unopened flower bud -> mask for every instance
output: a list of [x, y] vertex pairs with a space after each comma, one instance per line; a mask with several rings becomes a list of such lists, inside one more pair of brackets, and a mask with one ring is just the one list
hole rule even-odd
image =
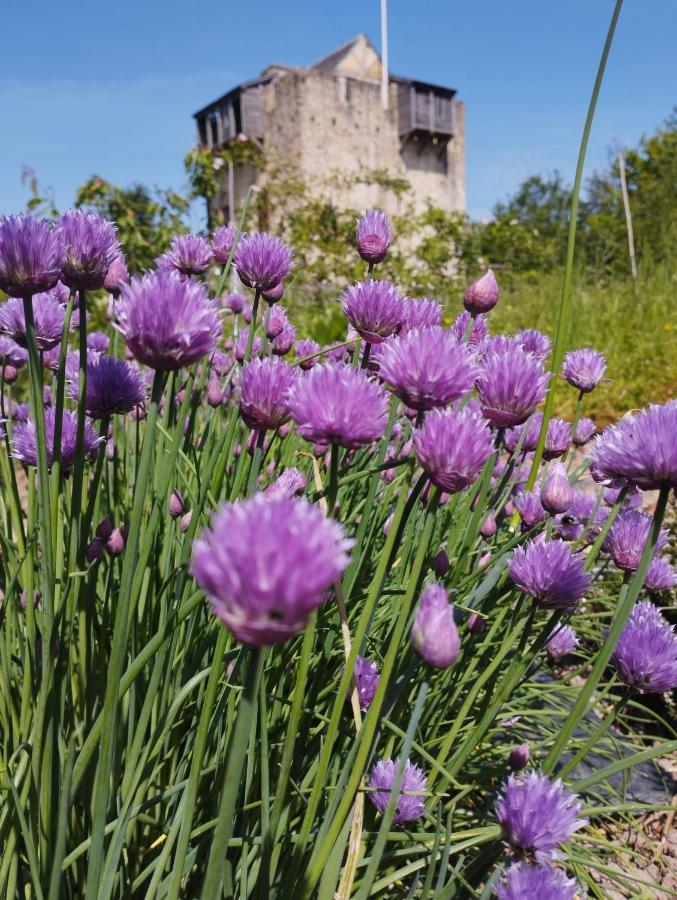
[[383, 212], [376, 210], [369, 210], [358, 222], [356, 232], [357, 246], [358, 252], [362, 259], [369, 263], [374, 264], [381, 262], [385, 257], [393, 237], [392, 229], [388, 218]]
[[285, 439], [288, 435], [291, 429], [290, 423], [285, 423], [279, 427], [277, 431], [277, 436], [281, 439]]
[[173, 518], [179, 518], [185, 513], [185, 504], [183, 496], [178, 490], [173, 490], [168, 501], [168, 507], [169, 515]]
[[442, 577], [449, 571], [450, 565], [449, 559], [445, 549], [441, 547], [438, 552], [433, 558], [431, 562], [431, 568], [437, 577]]
[[103, 540], [99, 537], [95, 537], [87, 546], [85, 550], [85, 557], [88, 562], [98, 562], [104, 557], [104, 549]]
[[209, 382], [207, 394], [207, 402], [211, 407], [216, 408], [220, 406], [223, 398], [223, 391], [217, 378], [212, 378]]
[[104, 282], [104, 288], [115, 297], [119, 297], [121, 292], [122, 286], [129, 281], [129, 276], [126, 264], [124, 259], [121, 255], [117, 255], [109, 267]]
[[112, 461], [115, 456], [115, 447], [113, 439], [109, 439], [106, 443], [105, 453], [107, 461]]
[[125, 547], [125, 538], [121, 529], [122, 528], [114, 528], [105, 543], [106, 549], [110, 556], [115, 557], [121, 555]]
[[485, 627], [485, 621], [484, 617], [477, 613], [472, 613], [468, 618], [467, 623], [468, 629], [474, 634], [479, 634], [483, 632]]
[[262, 292], [262, 296], [269, 304], [273, 304], [277, 302], [282, 298], [284, 291], [284, 283], [281, 281], [268, 290]]
[[529, 748], [527, 743], [523, 743], [513, 748], [509, 754], [508, 763], [509, 768], [514, 771], [519, 771], [526, 767], [529, 761]]
[[105, 542], [110, 536], [113, 530], [112, 524], [109, 518], [107, 517], [100, 522], [96, 529], [95, 533], [97, 537], [101, 539]]
[[544, 509], [552, 514], [561, 514], [567, 511], [572, 504], [574, 496], [572, 487], [565, 466], [560, 463], [552, 463], [546, 481], [541, 493], [541, 503]]
[[489, 511], [480, 529], [480, 532], [483, 537], [488, 538], [496, 534], [497, 528], [496, 520], [492, 512]]
[[192, 518], [193, 511], [190, 510], [184, 514], [180, 521], [180, 529], [182, 533], [186, 533], [190, 526]]
[[454, 618], [453, 607], [449, 604], [446, 591], [441, 585], [433, 583], [423, 592], [413, 623], [411, 633], [411, 643], [416, 651], [428, 665], [434, 668], [447, 668], [455, 662], [460, 649], [460, 641]]
[[472, 315], [476, 315], [488, 312], [496, 306], [499, 298], [499, 291], [498, 284], [492, 269], [488, 269], [486, 273], [480, 278], [473, 282], [467, 289], [464, 299], [464, 306]]
[[18, 373], [16, 368], [10, 364], [6, 364], [3, 369], [3, 378], [6, 384], [12, 384], [16, 381]]

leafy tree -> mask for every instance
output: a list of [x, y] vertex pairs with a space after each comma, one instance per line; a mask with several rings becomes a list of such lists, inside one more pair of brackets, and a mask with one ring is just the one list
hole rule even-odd
[[131, 272], [139, 272], [151, 266], [158, 255], [166, 250], [175, 234], [186, 231], [185, 219], [190, 203], [188, 198], [174, 191], [157, 189], [153, 192], [143, 185], [137, 184], [129, 188], [120, 188], [97, 176], [93, 176], [77, 190], [75, 202], [77, 207], [89, 207], [117, 224], [119, 239]]

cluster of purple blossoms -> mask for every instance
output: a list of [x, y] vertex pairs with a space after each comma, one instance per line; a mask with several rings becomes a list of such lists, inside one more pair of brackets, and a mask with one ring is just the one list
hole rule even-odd
[[[287, 640], [304, 629], [312, 610], [326, 600], [329, 588], [342, 574], [349, 562], [348, 553], [352, 545], [339, 523], [324, 516], [320, 508], [302, 499], [272, 498], [259, 494], [251, 499], [225, 505], [215, 514], [210, 528], [206, 528], [193, 546], [191, 572], [210, 600], [213, 610], [240, 642], [256, 646], [272, 645]], [[252, 548], [257, 548], [253, 559]]]
[[562, 367], [563, 378], [571, 385], [583, 393], [591, 392], [602, 380], [606, 367], [606, 360], [601, 354], [592, 349], [587, 348], [569, 352], [565, 356]]
[[382, 262], [386, 255], [393, 238], [393, 234], [389, 219], [383, 212], [376, 210], [369, 210], [359, 219], [356, 229], [356, 238], [358, 252], [361, 258], [372, 265]]
[[353, 677], [359, 700], [361, 710], [364, 712], [368, 709], [376, 693], [380, 677], [379, 671], [377, 665], [372, 661], [357, 655], [355, 662], [353, 673]]
[[58, 227], [64, 249], [64, 261], [60, 280], [73, 290], [97, 290], [103, 287], [108, 270], [121, 252], [114, 225], [96, 214], [72, 209], [61, 216]]
[[635, 605], [613, 651], [612, 659], [620, 679], [629, 686], [642, 693], [667, 693], [677, 687], [677, 636], [674, 631], [674, 627], [667, 622], [656, 607], [649, 601], [641, 601]]
[[536, 449], [537, 445], [543, 417], [541, 412], [533, 414], [523, 425], [506, 429], [504, 436], [504, 445], [507, 450], [512, 453], [516, 451], [519, 444], [521, 454], [531, 453]]
[[527, 420], [545, 396], [550, 375], [545, 373], [540, 362], [529, 354], [520, 350], [514, 351], [490, 352], [484, 356], [482, 369], [476, 384], [483, 415], [497, 427], [508, 427], [521, 424]]
[[451, 494], [463, 490], [475, 480], [494, 450], [491, 432], [483, 419], [467, 409], [457, 410], [434, 410], [427, 415], [421, 428], [414, 431], [414, 445], [417, 458], [431, 481], [440, 489]]
[[213, 351], [221, 331], [215, 302], [208, 299], [204, 287], [194, 280], [181, 278], [173, 273], [158, 272], [134, 279], [124, 287], [116, 306], [117, 326], [134, 357], [139, 361], [158, 371], [172, 371], [195, 363]]
[[235, 228], [229, 225], [216, 228], [212, 237], [212, 255], [215, 262], [220, 265], [226, 265], [236, 240], [237, 232]]
[[[393, 824], [403, 824], [417, 819], [425, 815], [424, 797], [427, 786], [427, 776], [423, 769], [407, 760], [405, 764], [393, 820]], [[370, 772], [368, 797], [379, 812], [384, 813], [388, 807], [400, 762], [399, 760], [383, 759], [375, 764]]]
[[379, 373], [381, 378], [393, 388], [394, 392], [410, 408], [419, 411], [448, 405], [470, 391], [480, 370], [475, 357], [466, 344], [460, 343], [450, 331], [435, 326], [410, 331], [406, 334], [395, 338], [385, 344], [379, 358]]
[[286, 310], [282, 305], [275, 305], [270, 308], [269, 314], [265, 322], [266, 337], [271, 341], [278, 337], [284, 329], [289, 323], [289, 321]]
[[550, 353], [552, 345], [550, 338], [546, 335], [538, 330], [534, 329], [526, 329], [517, 333], [516, 338], [522, 349], [541, 361], [544, 361]]
[[343, 296], [343, 311], [355, 331], [370, 344], [379, 344], [398, 330], [404, 319], [405, 302], [390, 282], [368, 279], [349, 287]]
[[290, 414], [288, 395], [296, 380], [297, 374], [293, 367], [284, 361], [273, 356], [262, 359], [256, 358], [243, 368], [242, 373], [239, 405], [242, 418], [247, 426], [258, 431], [275, 430], [289, 420]]
[[[25, 423], [16, 424], [13, 434], [13, 456], [28, 466], [38, 467], [37, 433], [34, 421], [29, 417]], [[77, 414], [73, 411], [64, 408], [59, 455], [62, 473], [69, 474], [75, 461], [77, 438]], [[51, 468], [55, 460], [54, 435], [56, 420], [56, 410], [52, 407], [47, 407], [44, 412], [46, 445], [48, 466]], [[95, 433], [89, 421], [85, 421], [83, 448], [84, 456], [93, 457], [101, 441]]]
[[644, 587], [651, 592], [656, 593], [671, 590], [677, 585], [677, 572], [671, 564], [665, 559], [661, 557], [655, 557], [651, 562], [647, 571], [644, 583]]
[[498, 284], [492, 269], [488, 269], [482, 277], [471, 283], [466, 292], [464, 298], [464, 306], [472, 315], [476, 315], [486, 313], [495, 307], [499, 298], [499, 291]]
[[547, 514], [541, 502], [541, 492], [540, 488], [537, 484], [532, 491], [522, 491], [517, 494], [514, 499], [514, 505], [524, 526], [528, 529], [532, 528], [544, 522], [547, 518]]
[[572, 609], [588, 590], [591, 583], [591, 576], [583, 570], [583, 555], [574, 553], [564, 541], [555, 540], [543, 542], [529, 541], [525, 547], [516, 547], [509, 565], [509, 575], [518, 588], [533, 597], [542, 609]]
[[316, 444], [326, 445], [335, 444], [350, 449], [356, 449], [382, 437], [387, 423], [388, 398], [386, 392], [363, 372], [346, 364], [327, 363], [313, 369], [297, 381], [289, 396], [289, 406], [298, 431], [307, 440]]
[[[237, 340], [234, 350], [234, 354], [235, 358], [238, 363], [243, 363], [245, 358], [248, 342], [248, 331], [242, 331]], [[258, 335], [254, 337], [252, 347], [251, 356], [255, 357], [259, 354], [262, 344], [261, 338]], [[275, 355], [285, 355], [279, 353]], [[273, 347], [273, 352], [275, 352], [274, 345]]]
[[488, 326], [486, 318], [480, 314], [473, 317], [466, 309], [458, 314], [451, 327], [452, 332], [459, 341], [467, 342], [474, 347], [480, 348], [488, 337]]
[[414, 329], [426, 328], [436, 326], [440, 326], [442, 321], [442, 310], [440, 304], [436, 301], [432, 299], [426, 298], [417, 299], [413, 298], [405, 298], [403, 319], [401, 325], [400, 333], [403, 334]]
[[51, 290], [59, 280], [64, 260], [64, 250], [60, 231], [45, 220], [40, 220], [28, 215], [5, 216], [0, 219], [0, 288], [12, 297], [21, 297]]
[[[604, 550], [608, 552], [617, 567], [623, 571], [632, 573], [636, 571], [639, 566], [643, 552], [651, 531], [652, 517], [638, 511], [621, 509], [611, 527], [604, 543]], [[667, 543], [668, 537], [667, 532], [661, 529], [656, 543], [655, 552], [660, 553]]]
[[295, 496], [303, 494], [307, 486], [307, 478], [296, 468], [292, 467], [284, 470], [272, 484], [267, 487], [263, 493], [270, 498], [278, 498], [282, 497], [290, 499]]
[[235, 315], [242, 313], [246, 305], [246, 300], [241, 294], [233, 293], [225, 297], [224, 306]]
[[[65, 317], [65, 309], [50, 292], [33, 296], [31, 300], [37, 346], [40, 351], [46, 351], [56, 346], [61, 340], [63, 332]], [[12, 339], [15, 343], [23, 347], [27, 347], [27, 333], [23, 300], [14, 297], [0, 306], [0, 332]]]
[[579, 643], [576, 633], [572, 627], [567, 625], [563, 625], [558, 627], [556, 631], [548, 641], [546, 645], [547, 656], [552, 660], [560, 659], [570, 654], [575, 650]]
[[411, 643], [414, 649], [429, 666], [440, 669], [450, 667], [456, 661], [460, 648], [460, 640], [455, 622], [453, 608], [448, 601], [447, 592], [441, 584], [431, 583], [422, 594], [411, 629]]
[[287, 322], [273, 340], [271, 346], [272, 353], [277, 356], [283, 356], [287, 354], [294, 345], [296, 337], [296, 328], [289, 322]]
[[[135, 407], [144, 402], [146, 390], [142, 376], [137, 370], [124, 361], [102, 355], [96, 357], [87, 363], [86, 406], [87, 413], [93, 420], [105, 420], [114, 415], [124, 415], [132, 411]], [[79, 391], [79, 371], [75, 371], [75, 377], [69, 378], [68, 395], [72, 400], [77, 400]], [[70, 368], [67, 364], [66, 377], [70, 375]]]
[[110, 339], [104, 332], [94, 331], [88, 334], [86, 342], [88, 350], [92, 351], [95, 353], [107, 353], [110, 345]]
[[180, 274], [185, 276], [200, 275], [207, 271], [212, 259], [212, 248], [209, 242], [201, 236], [192, 234], [174, 236], [169, 249], [162, 257], [161, 268], [173, 269]]
[[242, 283], [261, 292], [269, 291], [274, 288], [288, 276], [292, 268], [292, 253], [281, 240], [264, 232], [242, 235], [237, 245], [233, 260], [233, 264]]
[[507, 869], [502, 880], [497, 884], [496, 893], [498, 900], [576, 900], [581, 897], [580, 889], [575, 879], [568, 879], [564, 873], [546, 864], [532, 864], [527, 861], [523, 861], [514, 864]]
[[560, 457], [567, 451], [571, 440], [571, 428], [570, 424], [561, 418], [553, 417], [548, 423], [544, 448], [543, 451], [543, 460], [551, 460]]
[[579, 419], [575, 431], [572, 436], [573, 443], [577, 446], [582, 446], [588, 443], [595, 434], [597, 429], [594, 420], [584, 417]]
[[677, 440], [677, 399], [662, 405], [654, 405], [633, 415], [628, 414], [597, 437], [590, 453], [590, 473], [597, 482], [616, 487], [631, 484], [643, 490], [651, 490], [665, 488], [677, 489]]
[[560, 844], [569, 841], [574, 832], [587, 824], [587, 820], [578, 818], [582, 805], [575, 794], [565, 788], [560, 780], [552, 781], [545, 775], [533, 772], [526, 775], [510, 776], [503, 786], [503, 792], [495, 802], [495, 812], [501, 828], [506, 848], [517, 856], [543, 863], [559, 858], [558, 848]]
[[[304, 339], [295, 342], [295, 351], [296, 359], [300, 367], [304, 370], [309, 370], [317, 363], [322, 362], [322, 358], [316, 355], [323, 349], [319, 343], [311, 339]], [[309, 359], [306, 357], [314, 357]]]

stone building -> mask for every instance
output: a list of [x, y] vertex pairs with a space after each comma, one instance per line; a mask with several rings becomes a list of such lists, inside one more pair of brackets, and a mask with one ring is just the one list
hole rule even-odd
[[[444, 210], [465, 212], [466, 199], [464, 106], [453, 89], [391, 74], [388, 80], [388, 108], [384, 110], [381, 95], [381, 58], [366, 36], [360, 35], [309, 67], [298, 68], [277, 64], [269, 65], [257, 79], [239, 85], [195, 114], [200, 145], [211, 149], [226, 146], [230, 141], [249, 139], [261, 147], [267, 160], [296, 170], [312, 190], [320, 191], [338, 206], [362, 210], [373, 206], [395, 214], [398, 203], [395, 193], [378, 183], [365, 183], [356, 177], [377, 170], [409, 181], [417, 204], [429, 199]], [[222, 188], [212, 202], [211, 214], [220, 211], [231, 222], [249, 187], [265, 178], [266, 174], [248, 164], [223, 166]], [[352, 176], [327, 187], [331, 174]]]

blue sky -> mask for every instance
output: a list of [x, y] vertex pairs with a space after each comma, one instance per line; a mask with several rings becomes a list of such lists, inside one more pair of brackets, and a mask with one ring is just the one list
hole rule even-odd
[[[184, 187], [183, 155], [194, 140], [193, 112], [238, 82], [252, 77], [272, 61], [305, 66], [363, 30], [379, 46], [379, 0], [345, 0], [341, 2], [288, 0], [193, 0], [189, 3], [172, 0], [120, 0], [114, 5], [76, 0], [0, 3], [3, 54], [0, 72], [0, 214], [22, 209], [29, 194], [20, 181], [22, 166], [32, 166], [43, 184], [52, 186], [59, 209], [71, 204], [76, 187], [94, 173], [123, 186], [138, 181], [165, 187]], [[613, 5], [609, 0], [389, 0], [391, 68], [394, 72], [455, 87], [466, 104], [468, 205], [471, 215], [482, 218], [528, 174], [558, 169], [571, 179], [594, 75]], [[625, 0], [592, 134], [587, 165], [588, 174], [606, 163], [610, 147], [631, 146], [665, 119], [677, 101], [676, 0]]]

